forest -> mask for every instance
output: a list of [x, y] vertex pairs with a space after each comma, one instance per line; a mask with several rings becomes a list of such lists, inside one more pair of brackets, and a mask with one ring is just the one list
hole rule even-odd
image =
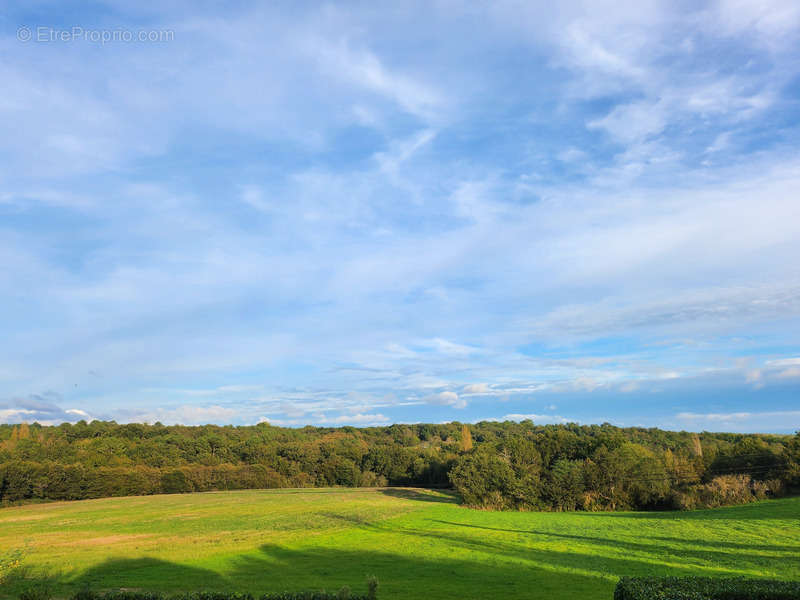
[[263, 423], [252, 426], [191, 426], [84, 421], [51, 426], [36, 424], [0, 425], [0, 504], [47, 500], [69, 500], [104, 497], [237, 489], [326, 487], [331, 486], [366, 487], [398, 486], [453, 487], [468, 506], [499, 509], [558, 510], [690, 509], [743, 503], [793, 492], [800, 483], [800, 433], [793, 436], [751, 434], [671, 432], [654, 428], [621, 428], [610, 425], [537, 425], [530, 421], [396, 425], [383, 427], [285, 428]]

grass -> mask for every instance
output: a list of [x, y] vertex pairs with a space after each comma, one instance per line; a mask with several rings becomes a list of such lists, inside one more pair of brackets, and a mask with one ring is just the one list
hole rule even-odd
[[[800, 578], [800, 498], [781, 499], [737, 507], [681, 513], [524, 513], [475, 511], [462, 507], [446, 492], [399, 489], [316, 489], [249, 491], [120, 498], [33, 505], [0, 509], [0, 551], [25, 546], [28, 576], [51, 576], [56, 594], [63, 597], [87, 583], [95, 589], [124, 588], [171, 591], [203, 589], [255, 592], [350, 587], [362, 592], [368, 575], [379, 577], [382, 599], [610, 598], [617, 579], [624, 575], [689, 575]], [[12, 578], [0, 591], [0, 595], [14, 596], [24, 584]]]

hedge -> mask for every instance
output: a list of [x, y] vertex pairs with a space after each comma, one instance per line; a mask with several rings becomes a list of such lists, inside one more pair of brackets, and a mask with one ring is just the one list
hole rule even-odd
[[158, 592], [130, 591], [124, 590], [97, 592], [85, 588], [75, 594], [71, 600], [377, 600], [377, 594], [378, 582], [374, 577], [367, 580], [368, 590], [366, 594], [357, 594], [353, 595], [348, 587], [343, 587], [338, 592], [316, 591], [268, 593], [260, 596], [255, 596], [249, 593], [197, 592], [181, 593], [168, 595]]
[[346, 591], [330, 592], [324, 591], [290, 592], [273, 593], [257, 596], [247, 593], [197, 592], [168, 595], [156, 592], [114, 591], [100, 593], [90, 592], [81, 592], [75, 595], [72, 600], [373, 600], [369, 595], [351, 595]]
[[800, 600], [800, 581], [784, 581], [756, 579], [696, 577], [624, 577], [617, 584], [614, 594], [614, 600]]

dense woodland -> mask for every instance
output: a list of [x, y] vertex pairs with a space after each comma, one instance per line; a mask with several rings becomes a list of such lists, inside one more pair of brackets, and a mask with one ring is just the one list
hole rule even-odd
[[165, 426], [94, 421], [54, 426], [28, 425], [0, 425], [0, 500], [3, 504], [41, 499], [79, 499], [113, 496], [252, 488], [335, 486], [453, 486], [468, 506], [537, 510], [598, 510], [688, 508], [740, 503], [786, 493], [800, 484], [800, 434], [792, 436], [673, 432], [656, 429], [620, 428], [609, 425], [536, 425], [531, 422], [497, 422], [401, 425], [366, 428], [281, 428], [264, 423], [253, 426]]

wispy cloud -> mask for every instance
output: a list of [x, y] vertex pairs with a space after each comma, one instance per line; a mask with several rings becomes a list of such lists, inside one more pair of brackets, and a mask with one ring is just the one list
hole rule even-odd
[[0, 402], [0, 422], [14, 423], [25, 422], [37, 422], [44, 425], [53, 425], [68, 422], [73, 423], [82, 420], [90, 421], [94, 418], [84, 410], [76, 408], [63, 409], [57, 403], [62, 401], [61, 397], [57, 394], [51, 392], [43, 394], [33, 394], [24, 398], [15, 398], [5, 402]]
[[680, 413], [675, 416], [676, 420], [690, 430], [730, 431], [766, 432], [778, 430], [783, 431], [800, 430], [800, 410], [785, 410], [783, 411], [748, 411], [724, 413]]
[[[487, 414], [558, 416], [547, 405], [585, 422], [598, 396], [621, 399], [608, 418], [670, 418], [642, 401], [649, 394], [668, 393], [676, 413], [715, 414], [690, 392], [713, 386], [758, 398], [759, 410], [785, 410], [786, 395], [797, 387], [800, 274], [791, 258], [800, 254], [797, 143], [798, 9], [795, 3], [717, 2], [679, 10], [665, 1], [632, 4], [550, 6], [507, 2], [468, 7], [454, 3], [391, 13], [365, 7], [199, 7], [115, 8], [110, 25], [174, 29], [174, 42], [159, 45], [21, 44], [10, 30], [0, 31], [0, 77], [8, 85], [0, 103], [0, 287], [0, 398], [29, 398], [51, 388], [61, 395], [46, 411], [7, 402], [0, 418], [70, 419], [85, 415], [181, 422], [255, 422], [261, 417], [290, 424], [475, 419]], [[6, 19], [11, 26], [49, 24], [26, 3], [11, 3]], [[53, 20], [83, 25], [99, 17], [92, 11], [53, 12]]]
[[538, 414], [532, 413], [526, 414], [512, 413], [496, 418], [482, 419], [489, 421], [518, 421], [530, 420], [537, 424], [561, 424], [578, 421], [566, 418], [561, 416], [549, 414]]

